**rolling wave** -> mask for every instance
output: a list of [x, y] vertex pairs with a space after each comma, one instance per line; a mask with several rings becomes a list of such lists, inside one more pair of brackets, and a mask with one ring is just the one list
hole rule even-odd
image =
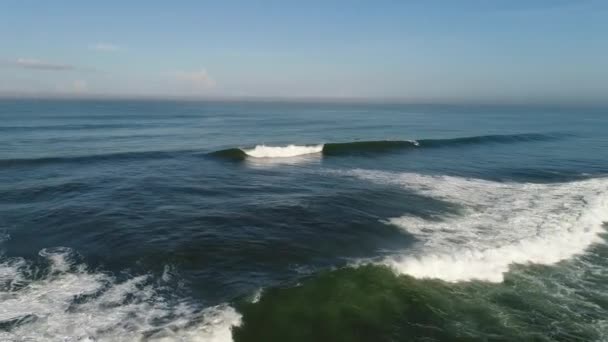
[[[251, 148], [231, 148], [212, 152], [205, 154], [208, 156], [232, 160], [243, 160], [247, 158], [291, 158], [305, 155], [336, 156], [363, 155], [363, 156], [402, 151], [407, 149], [454, 147], [462, 145], [501, 143], [502, 144], [554, 140], [565, 136], [556, 134], [516, 134], [514, 135], [490, 135], [444, 139], [398, 140], [359, 141], [341, 143], [330, 143], [311, 145], [296, 145], [276, 146], [258, 145]], [[178, 151], [156, 151], [124, 152], [76, 156], [64, 156], [52, 157], [0, 159], [0, 167], [32, 166], [49, 164], [91, 162], [113, 160], [131, 160], [169, 158], [188, 153], [196, 153], [196, 150], [180, 150]]]
[[210, 156], [236, 160], [242, 160], [248, 158], [280, 158], [293, 157], [310, 154], [317, 154], [325, 156], [371, 155], [420, 148], [429, 148], [452, 147], [464, 145], [501, 144], [554, 140], [563, 137], [563, 135], [553, 134], [514, 134], [512, 135], [489, 135], [443, 139], [398, 140], [357, 141], [341, 143], [329, 143], [313, 145], [298, 145], [276, 146], [258, 145], [253, 148], [230, 148], [209, 153]]

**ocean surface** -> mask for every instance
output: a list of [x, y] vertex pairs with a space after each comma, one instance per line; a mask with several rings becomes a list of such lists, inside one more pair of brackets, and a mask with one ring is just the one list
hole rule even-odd
[[0, 341], [581, 341], [608, 341], [608, 109], [573, 108], [320, 103], [225, 102], [104, 100], [5, 100], [0, 100]]

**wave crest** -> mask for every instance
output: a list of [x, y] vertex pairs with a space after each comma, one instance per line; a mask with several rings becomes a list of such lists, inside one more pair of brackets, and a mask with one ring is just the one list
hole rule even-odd
[[324, 149], [324, 145], [305, 145], [301, 146], [292, 144], [285, 146], [274, 146], [258, 145], [251, 149], [244, 149], [243, 152], [247, 155], [251, 157], [258, 158], [287, 158], [300, 156], [310, 154], [321, 153]]

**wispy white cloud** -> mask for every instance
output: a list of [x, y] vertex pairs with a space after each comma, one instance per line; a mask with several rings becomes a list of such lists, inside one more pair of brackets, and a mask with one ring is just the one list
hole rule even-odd
[[92, 50], [96, 51], [109, 52], [117, 51], [121, 49], [118, 45], [107, 43], [97, 43], [89, 45], [89, 49]]
[[173, 79], [194, 89], [197, 90], [207, 89], [215, 87], [216, 83], [215, 81], [208, 73], [204, 68], [199, 70], [191, 71], [179, 71], [171, 73]]
[[9, 61], [6, 63], [12, 66], [26, 69], [49, 70], [59, 71], [64, 70], [72, 70], [76, 69], [75, 66], [67, 64], [63, 64], [45, 61], [29, 58], [17, 58], [19, 59]]

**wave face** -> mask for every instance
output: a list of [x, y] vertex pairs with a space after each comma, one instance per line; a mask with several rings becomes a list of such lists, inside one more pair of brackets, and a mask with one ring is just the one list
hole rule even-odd
[[608, 179], [595, 179], [559, 184], [505, 183], [446, 176], [430, 176], [408, 173], [397, 174], [393, 173], [361, 170], [345, 172], [357, 178], [379, 183], [397, 185], [426, 196], [453, 203], [461, 207], [461, 212], [456, 215], [426, 219], [407, 215], [390, 219], [386, 222], [414, 235], [420, 242], [412, 253], [385, 258], [380, 263], [391, 267], [398, 272], [421, 278], [436, 278], [451, 282], [478, 280], [502, 283], [504, 274], [512, 264], [536, 264], [551, 265], [584, 252], [590, 245], [603, 241], [598, 235], [606, 230], [602, 224], [608, 220]]
[[330, 143], [315, 145], [298, 145], [274, 146], [258, 145], [250, 149], [243, 149], [235, 148], [222, 150], [210, 153], [210, 155], [229, 159], [241, 160], [248, 157], [259, 158], [285, 158], [313, 154], [328, 156], [365, 155], [386, 153], [416, 148], [434, 148], [478, 144], [502, 143], [503, 144], [552, 140], [560, 138], [560, 135], [540, 134], [515, 134], [513, 135], [491, 135], [443, 139], [401, 140], [358, 141], [342, 143]]
[[417, 141], [403, 140], [388, 140], [384, 141], [361, 141], [345, 143], [331, 143], [325, 144], [323, 151], [324, 155], [341, 155], [356, 154], [379, 153], [416, 147], [420, 146]]
[[558, 139], [564, 135], [552, 134], [514, 134], [512, 135], [489, 135], [466, 137], [443, 139], [400, 140], [361, 141], [342, 143], [331, 143], [325, 144], [323, 151], [323, 155], [339, 155], [358, 154], [381, 153], [416, 148], [430, 148], [447, 147], [478, 144], [479, 145], [496, 143], [507, 144], [512, 143], [542, 141], [546, 141]]
[[246, 159], [247, 155], [244, 151], [238, 148], [230, 148], [232, 149], [227, 149], [215, 151], [208, 154], [208, 155], [212, 157], [216, 157], [221, 159], [234, 160], [242, 160]]
[[231, 306], [222, 305], [200, 309], [184, 300], [173, 300], [162, 294], [172, 292], [146, 276], [137, 276], [121, 282], [110, 275], [87, 270], [85, 265], [77, 263], [75, 253], [68, 248], [42, 249], [39, 254], [49, 266], [41, 278], [40, 270], [21, 258], [0, 259], [0, 296], [2, 303], [0, 314], [0, 340], [5, 341], [73, 341], [199, 341], [222, 342], [232, 341], [231, 327], [240, 325], [241, 317]]

